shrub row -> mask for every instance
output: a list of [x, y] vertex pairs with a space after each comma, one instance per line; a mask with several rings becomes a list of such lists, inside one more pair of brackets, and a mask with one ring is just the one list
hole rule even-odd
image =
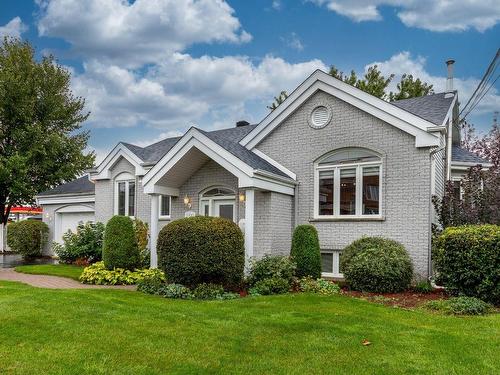
[[180, 284], [173, 283], [169, 284], [151, 279], [147, 279], [139, 282], [137, 289], [144, 293], [161, 296], [165, 298], [184, 299], [211, 300], [219, 300], [234, 299], [239, 297], [237, 293], [226, 292], [221, 285], [206, 283], [202, 283], [191, 289]]

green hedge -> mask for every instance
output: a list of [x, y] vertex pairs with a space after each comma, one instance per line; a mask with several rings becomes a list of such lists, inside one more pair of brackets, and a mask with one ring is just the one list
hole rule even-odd
[[202, 283], [210, 283], [222, 285], [226, 288], [234, 288], [239, 287], [243, 279], [245, 259], [244, 240], [242, 232], [234, 222], [222, 218], [198, 216], [176, 220], [163, 227], [159, 234], [157, 244], [158, 264], [159, 268], [165, 271], [169, 282], [182, 284], [188, 286], [195, 286]]
[[7, 243], [11, 250], [19, 253], [25, 258], [40, 256], [42, 255], [42, 251], [48, 240], [48, 235], [49, 229], [47, 225], [41, 221], [29, 220], [22, 220], [24, 221], [14, 222], [9, 224], [7, 230]]
[[393, 240], [379, 237], [365, 237], [355, 241], [344, 249], [341, 258], [341, 266], [345, 278], [352, 289], [361, 291], [381, 293], [400, 292], [409, 288], [413, 275], [413, 268], [411, 260], [403, 245]]
[[135, 234], [133, 220], [129, 217], [116, 215], [111, 218], [106, 225], [103, 244], [102, 257], [105, 267], [110, 270], [117, 268], [132, 270], [140, 266], [140, 255], [137, 243], [137, 239]]
[[494, 225], [471, 225], [473, 226], [449, 227], [445, 229], [436, 242], [433, 254], [434, 265], [438, 276], [437, 280], [438, 284], [445, 286], [452, 294], [476, 297], [496, 305], [500, 305], [500, 226]]
[[291, 252], [291, 256], [297, 266], [296, 273], [297, 277], [304, 277], [309, 276], [315, 278], [321, 278], [321, 259], [320, 248], [317, 230], [313, 225], [298, 225], [295, 229], [293, 234]]

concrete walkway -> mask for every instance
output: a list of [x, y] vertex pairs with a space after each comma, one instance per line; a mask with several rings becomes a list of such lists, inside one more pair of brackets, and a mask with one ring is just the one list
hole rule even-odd
[[81, 284], [81, 283], [75, 280], [69, 278], [54, 276], [26, 274], [17, 272], [12, 268], [0, 268], [0, 280], [13, 281], [21, 282], [36, 287], [54, 289], [115, 289], [134, 290], [137, 288], [133, 285], [120, 285], [114, 286]]

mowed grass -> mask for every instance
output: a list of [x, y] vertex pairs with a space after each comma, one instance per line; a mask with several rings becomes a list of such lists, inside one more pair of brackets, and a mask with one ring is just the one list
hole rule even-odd
[[18, 272], [30, 274], [45, 275], [58, 276], [70, 278], [78, 281], [84, 267], [80, 266], [71, 265], [63, 264], [59, 264], [55, 265], [27, 265], [15, 267], [15, 271]]
[[[195, 301], [171, 300], [130, 291], [108, 290], [54, 290], [34, 288], [14, 282], [0, 282], [0, 374], [299, 374], [500, 374], [500, 314], [478, 317], [457, 317], [391, 308], [344, 296], [329, 297], [305, 294], [247, 298], [227, 301]], [[368, 346], [361, 345], [364, 339], [372, 343]]]

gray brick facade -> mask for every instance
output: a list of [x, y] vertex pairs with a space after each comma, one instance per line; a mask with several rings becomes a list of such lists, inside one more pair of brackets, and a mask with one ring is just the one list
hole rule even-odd
[[[426, 276], [428, 259], [431, 167], [428, 148], [416, 148], [414, 137], [338, 99], [323, 92], [317, 92], [259, 144], [257, 148], [296, 174], [299, 183], [298, 192], [298, 223], [312, 223], [318, 229], [321, 247], [325, 249], [341, 249], [354, 240], [366, 235], [374, 235], [392, 238], [403, 243], [411, 255], [417, 273]], [[383, 155], [382, 198], [382, 212], [384, 219], [380, 221], [313, 221], [314, 162], [321, 156], [331, 151], [343, 147], [363, 147], [371, 149]], [[324, 129], [313, 129], [308, 124], [308, 118], [315, 106], [326, 103], [332, 110], [332, 120]]]

